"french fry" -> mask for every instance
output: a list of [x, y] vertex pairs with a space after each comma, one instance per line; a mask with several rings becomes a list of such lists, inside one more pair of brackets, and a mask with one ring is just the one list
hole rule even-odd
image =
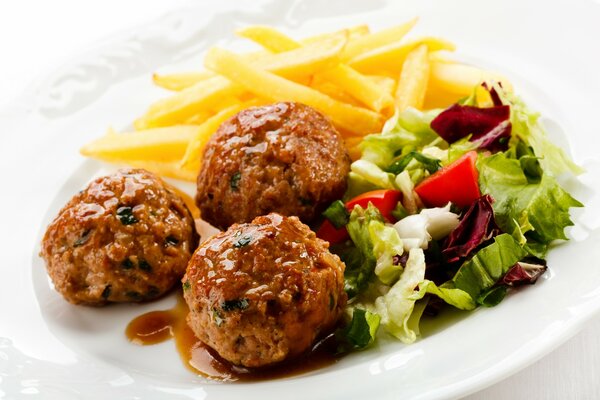
[[315, 79], [311, 82], [310, 86], [316, 90], [332, 98], [341, 102], [349, 104], [355, 106], [360, 107], [360, 103], [346, 92], [342, 89], [330, 82], [319, 78], [320, 77], [315, 77]]
[[330, 70], [321, 73], [322, 76], [334, 84], [342, 88], [353, 97], [374, 111], [388, 115], [393, 114], [394, 101], [391, 95], [383, 90], [375, 83], [367, 77], [359, 73], [345, 64], [341, 64]]
[[296, 49], [302, 46], [302, 45], [298, 43], [276, 29], [269, 26], [256, 25], [243, 28], [236, 31], [236, 35], [250, 40], [261, 45], [263, 47], [277, 53]]
[[[341, 64], [319, 74], [323, 78], [338, 86], [346, 92], [366, 106], [375, 111], [389, 115], [393, 114], [393, 108], [394, 104], [393, 97], [386, 92], [382, 92], [379, 87], [366, 77], [344, 64]], [[267, 49], [275, 52], [288, 51], [300, 48], [302, 44], [297, 42], [273, 28], [258, 26], [253, 26], [237, 32], [239, 35], [254, 41]]]
[[135, 160], [171, 161], [178, 160], [184, 155], [189, 142], [194, 136], [198, 130], [198, 126], [174, 126], [172, 127], [160, 128], [143, 131], [118, 134], [111, 130], [104, 136], [82, 147], [80, 151], [82, 155], [98, 159], [109, 160], [117, 159], [122, 161]]
[[443, 39], [432, 37], [426, 37], [406, 42], [402, 41], [396, 42], [380, 48], [363, 53], [349, 60], [348, 64], [360, 72], [367, 74], [381, 74], [385, 71], [396, 73], [401, 69], [405, 58], [410, 51], [421, 44], [425, 44], [430, 51], [435, 51], [444, 50], [453, 51], [455, 48], [453, 44]]
[[350, 137], [345, 139], [345, 143], [349, 153], [350, 157], [353, 161], [360, 159], [362, 152], [362, 148], [361, 150], [360, 145], [361, 141], [362, 143], [363, 137]]
[[443, 90], [461, 95], [466, 96], [471, 94], [475, 86], [485, 81], [492, 81], [501, 82], [503, 86], [506, 90], [512, 91], [512, 86], [508, 79], [499, 74], [481, 69], [473, 66], [458, 63], [440, 62], [431, 62], [431, 84]]
[[[165, 89], [175, 91], [180, 91], [194, 85], [199, 82], [217, 76], [211, 71], [199, 71], [197, 72], [188, 72], [169, 74], [153, 74], [153, 80], [156, 85]], [[270, 31], [280, 33], [272, 28], [261, 26], [251, 26], [237, 31], [238, 35], [260, 43], [259, 35], [266, 34]], [[342, 31], [320, 34], [300, 41], [304, 45], [308, 45], [330, 39], [334, 35], [338, 35]], [[369, 28], [365, 25], [360, 25], [346, 29], [349, 39], [357, 38], [365, 35], [369, 33]], [[241, 55], [250, 61], [254, 61], [269, 53], [263, 52], [255, 52]], [[275, 44], [264, 47], [275, 48]], [[273, 40], [273, 38], [268, 38], [267, 40]], [[293, 49], [291, 46], [288, 50]]]
[[380, 31], [359, 37], [354, 40], [350, 41], [344, 50], [343, 57], [344, 60], [350, 60], [365, 52], [382, 47], [401, 40], [414, 26], [418, 20], [418, 18], [413, 18], [413, 19], [403, 24]]
[[213, 113], [210, 111], [200, 111], [186, 120], [183, 124], [186, 125], [200, 125], [209, 118]]
[[[146, 114], [135, 121], [134, 125], [138, 130], [178, 124], [183, 122], [197, 113], [208, 109], [222, 98], [229, 96], [239, 96], [243, 91], [242, 87], [231, 82], [223, 77], [217, 76], [198, 82], [193, 86], [155, 103], [151, 106]], [[306, 76], [335, 65], [339, 59], [339, 55], [346, 42], [346, 34], [340, 34], [328, 40], [288, 52], [268, 55], [252, 63], [258, 68], [268, 70], [287, 77], [294, 76]], [[206, 67], [210, 68], [209, 59], [205, 59]], [[242, 59], [246, 65], [250, 63]]]
[[255, 68], [247, 64], [238, 56], [228, 51], [213, 47], [206, 56], [206, 63], [216, 72], [223, 75], [259, 96], [276, 101], [297, 101], [313, 107], [330, 117], [334, 123], [350, 131], [360, 134], [370, 133], [379, 131], [383, 122], [380, 115], [371, 111], [339, 102], [311, 88], [303, 86], [280, 77], [272, 73]]
[[407, 56], [403, 64], [395, 97], [396, 102], [396, 106], [399, 111], [403, 111], [410, 106], [417, 109], [422, 109], [424, 102], [428, 84], [430, 69], [428, 54], [428, 49], [426, 45], [422, 44], [413, 49]]
[[423, 109], [429, 109], [442, 108], [444, 109], [452, 105], [465, 96], [458, 94], [446, 91], [437, 87], [430, 82], [428, 86], [426, 94]]
[[218, 75], [213, 78], [199, 82], [193, 86], [164, 99], [158, 101], [151, 105], [147, 113], [135, 121], [134, 125], [137, 130], [147, 129], [178, 124], [183, 122], [200, 112], [210, 109], [213, 104], [217, 102], [223, 97], [240, 95], [244, 91], [241, 86], [233, 84], [228, 80]]
[[368, 75], [367, 77], [374, 83], [380, 87], [380, 89], [391, 95], [393, 95], [395, 91], [396, 85], [396, 80], [390, 77], [381, 75]]
[[[342, 31], [337, 34], [314, 44], [305, 46], [299, 46], [291, 50], [269, 55], [249, 64], [255, 68], [272, 72], [289, 79], [293, 79], [299, 77], [305, 77], [333, 67], [339, 63], [341, 53], [347, 41], [348, 34], [347, 31]], [[207, 65], [207, 61], [205, 58], [205, 65], [209, 70], [211, 65]]]
[[193, 72], [170, 74], [163, 75], [155, 73], [153, 75], [153, 82], [158, 86], [168, 90], [176, 91], [180, 91], [191, 86], [200, 81], [214, 77], [214, 73], [207, 71], [203, 71], [199, 72]]
[[[359, 25], [357, 26], [351, 27], [343, 30], [348, 32], [348, 36], [349, 40], [352, 40], [366, 35], [370, 33], [370, 28], [366, 25]], [[333, 34], [335, 34], [340, 31], [336, 31], [336, 32], [320, 34], [303, 39], [299, 40], [302, 45], [306, 45], [321, 41]]]
[[184, 154], [180, 162], [180, 167], [190, 170], [198, 171], [201, 161], [202, 154], [205, 146], [209, 139], [216, 131], [223, 122], [236, 113], [243, 109], [255, 104], [256, 102], [248, 103], [233, 105], [225, 109], [208, 119], [201, 125], [198, 128], [194, 135], [189, 142]]

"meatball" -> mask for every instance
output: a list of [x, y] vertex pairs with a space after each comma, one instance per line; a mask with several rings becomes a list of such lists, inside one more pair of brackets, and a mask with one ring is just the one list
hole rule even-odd
[[45, 261], [48, 273], [56, 289], [65, 299], [74, 304], [101, 305], [111, 302], [136, 302], [157, 298], [173, 287], [183, 276], [188, 262], [197, 244], [197, 237], [192, 216], [185, 204], [172, 188], [153, 174], [141, 169], [123, 169], [112, 175], [98, 178], [77, 194], [65, 205], [47, 229], [43, 238], [41, 254]]
[[347, 187], [346, 178], [350, 168], [350, 159], [341, 137], [326, 117], [310, 107], [303, 104], [285, 102], [243, 110], [222, 124], [206, 145], [197, 184], [196, 201], [203, 219], [224, 230], [233, 223], [250, 222], [254, 217], [274, 212], [290, 216], [298, 216], [304, 223], [309, 223], [332, 202], [342, 197]]
[[313, 232], [296, 217], [287, 217], [274, 213], [256, 218], [250, 223], [232, 225], [229, 229], [210, 238], [197, 249], [190, 262], [183, 280], [184, 296], [190, 310], [187, 320], [189, 325], [199, 339], [214, 349], [225, 359], [236, 365], [258, 367], [269, 365], [300, 354], [308, 350], [317, 338], [331, 330], [342, 313], [347, 299], [344, 289], [344, 263], [328, 251], [328, 243], [317, 238]]

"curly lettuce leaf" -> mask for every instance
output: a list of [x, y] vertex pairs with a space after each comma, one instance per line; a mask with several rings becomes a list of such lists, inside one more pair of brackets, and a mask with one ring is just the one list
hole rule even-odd
[[504, 104], [509, 104], [511, 108], [511, 119], [513, 135], [521, 139], [528, 145], [532, 147], [535, 154], [539, 159], [542, 169], [550, 175], [557, 176], [567, 172], [578, 174], [584, 172], [583, 168], [574, 163], [565, 153], [562, 149], [553, 144], [548, 138], [540, 120], [540, 114], [532, 110], [525, 104], [521, 98], [513, 94], [498, 87], [494, 87]]
[[353, 250], [342, 256], [346, 264], [345, 275], [345, 290], [350, 298], [354, 297], [366, 288], [374, 272], [377, 261], [373, 251], [373, 244], [368, 227], [371, 222], [379, 222], [383, 224], [384, 220], [377, 208], [370, 204], [366, 209], [356, 205], [350, 216], [349, 222], [346, 227], [351, 239], [355, 246]]
[[573, 225], [569, 215], [569, 208], [574, 207], [582, 207], [583, 205], [563, 190], [552, 176], [544, 174], [538, 182], [529, 182], [518, 160], [508, 158], [503, 154], [499, 153], [486, 158], [482, 158], [478, 161], [479, 183], [482, 192], [491, 195], [495, 201], [493, 205], [496, 221], [502, 230], [509, 233], [523, 245], [530, 239], [530, 248], [532, 253], [539, 256], [544, 250], [544, 246], [556, 239], [566, 239], [564, 231], [565, 227]]
[[405, 269], [400, 278], [390, 289], [386, 294], [377, 298], [375, 304], [377, 312], [381, 317], [381, 324], [386, 330], [389, 333], [405, 343], [413, 343], [416, 339], [417, 333], [409, 325], [409, 320], [414, 308], [416, 300], [413, 297], [416, 288], [424, 279], [426, 265], [425, 264], [425, 258], [422, 249], [417, 248], [410, 250]]
[[519, 261], [528, 253], [513, 239], [511, 235], [505, 233], [495, 237], [493, 243], [481, 249], [469, 260], [462, 265], [452, 280], [455, 287], [466, 292], [476, 301], [480, 300], [480, 296], [485, 293], [491, 288]]
[[391, 226], [386, 225], [378, 209], [371, 204], [365, 209], [356, 205], [350, 216], [348, 225], [346, 227], [355, 248], [342, 256], [346, 264], [345, 277], [345, 288], [350, 298], [354, 297], [365, 290], [374, 274], [385, 284], [389, 284], [397, 280], [403, 269], [402, 264], [393, 261], [403, 254], [403, 243], [395, 229]]
[[440, 137], [430, 128], [431, 121], [439, 114], [440, 110], [432, 110], [423, 112], [410, 108], [389, 120], [381, 134], [374, 134], [366, 136], [361, 144], [362, 154], [361, 159], [375, 164], [381, 168], [387, 168], [398, 154], [401, 151], [406, 147], [416, 149], [425, 146]]
[[381, 282], [388, 285], [397, 280], [403, 269], [402, 265], [398, 262], [393, 262], [396, 256], [401, 256], [404, 250], [403, 243], [395, 229], [379, 221], [371, 221], [368, 226], [369, 235], [373, 246], [373, 253], [376, 259], [375, 274]]
[[394, 182], [394, 176], [392, 173], [386, 172], [373, 162], [363, 159], [355, 160], [351, 165], [351, 172], [361, 177], [365, 181], [373, 185], [378, 188], [389, 189], [395, 189]]
[[415, 300], [423, 298], [427, 294], [435, 295], [448, 304], [462, 310], [472, 310], [476, 308], [476, 304], [471, 296], [466, 291], [454, 287], [451, 281], [439, 286], [437, 286], [433, 281], [425, 280], [419, 284], [419, 290], [410, 297]]

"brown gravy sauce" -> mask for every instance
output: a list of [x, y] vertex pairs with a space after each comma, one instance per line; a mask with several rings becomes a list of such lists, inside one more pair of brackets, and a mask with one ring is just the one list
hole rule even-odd
[[268, 368], [252, 369], [235, 366], [218, 356], [216, 352], [198, 340], [186, 323], [186, 317], [189, 311], [182, 295], [178, 293], [178, 298], [176, 306], [168, 310], [148, 312], [133, 319], [128, 325], [125, 332], [131, 342], [140, 345], [153, 345], [173, 338], [179, 353], [185, 366], [194, 373], [210, 379], [222, 381], [252, 381], [265, 380], [286, 377], [300, 374], [335, 364], [341, 356], [335, 354], [336, 342], [332, 333], [315, 344], [310, 352], [298, 358]]

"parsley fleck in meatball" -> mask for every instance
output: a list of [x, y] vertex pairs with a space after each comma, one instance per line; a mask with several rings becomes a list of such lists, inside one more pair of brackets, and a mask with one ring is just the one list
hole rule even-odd
[[201, 212], [202, 218], [221, 229], [225, 229], [233, 223], [249, 222], [255, 217], [273, 212], [289, 216], [298, 216], [304, 223], [310, 223], [332, 202], [342, 197], [347, 187], [346, 179], [350, 169], [350, 160], [341, 137], [326, 117], [310, 107], [299, 103], [286, 102], [243, 110], [222, 124], [207, 144], [197, 182], [196, 202]]
[[338, 257], [329, 252], [327, 242], [318, 239], [312, 231], [297, 218], [272, 213], [254, 219], [251, 223], [235, 224], [201, 244], [192, 257], [183, 280], [184, 296], [189, 307], [188, 323], [198, 338], [216, 351], [225, 359], [236, 365], [259, 367], [273, 364], [298, 355], [308, 350], [316, 339], [332, 330], [343, 311], [347, 299], [344, 289], [344, 265]]
[[183, 201], [172, 188], [153, 174], [141, 169], [124, 169], [114, 174], [96, 179], [67, 203], [47, 229], [43, 239], [41, 255], [46, 262], [47, 271], [56, 289], [65, 299], [74, 304], [101, 305], [112, 302], [137, 302], [157, 298], [173, 287], [183, 276], [188, 262], [197, 244], [197, 237], [192, 216]]

